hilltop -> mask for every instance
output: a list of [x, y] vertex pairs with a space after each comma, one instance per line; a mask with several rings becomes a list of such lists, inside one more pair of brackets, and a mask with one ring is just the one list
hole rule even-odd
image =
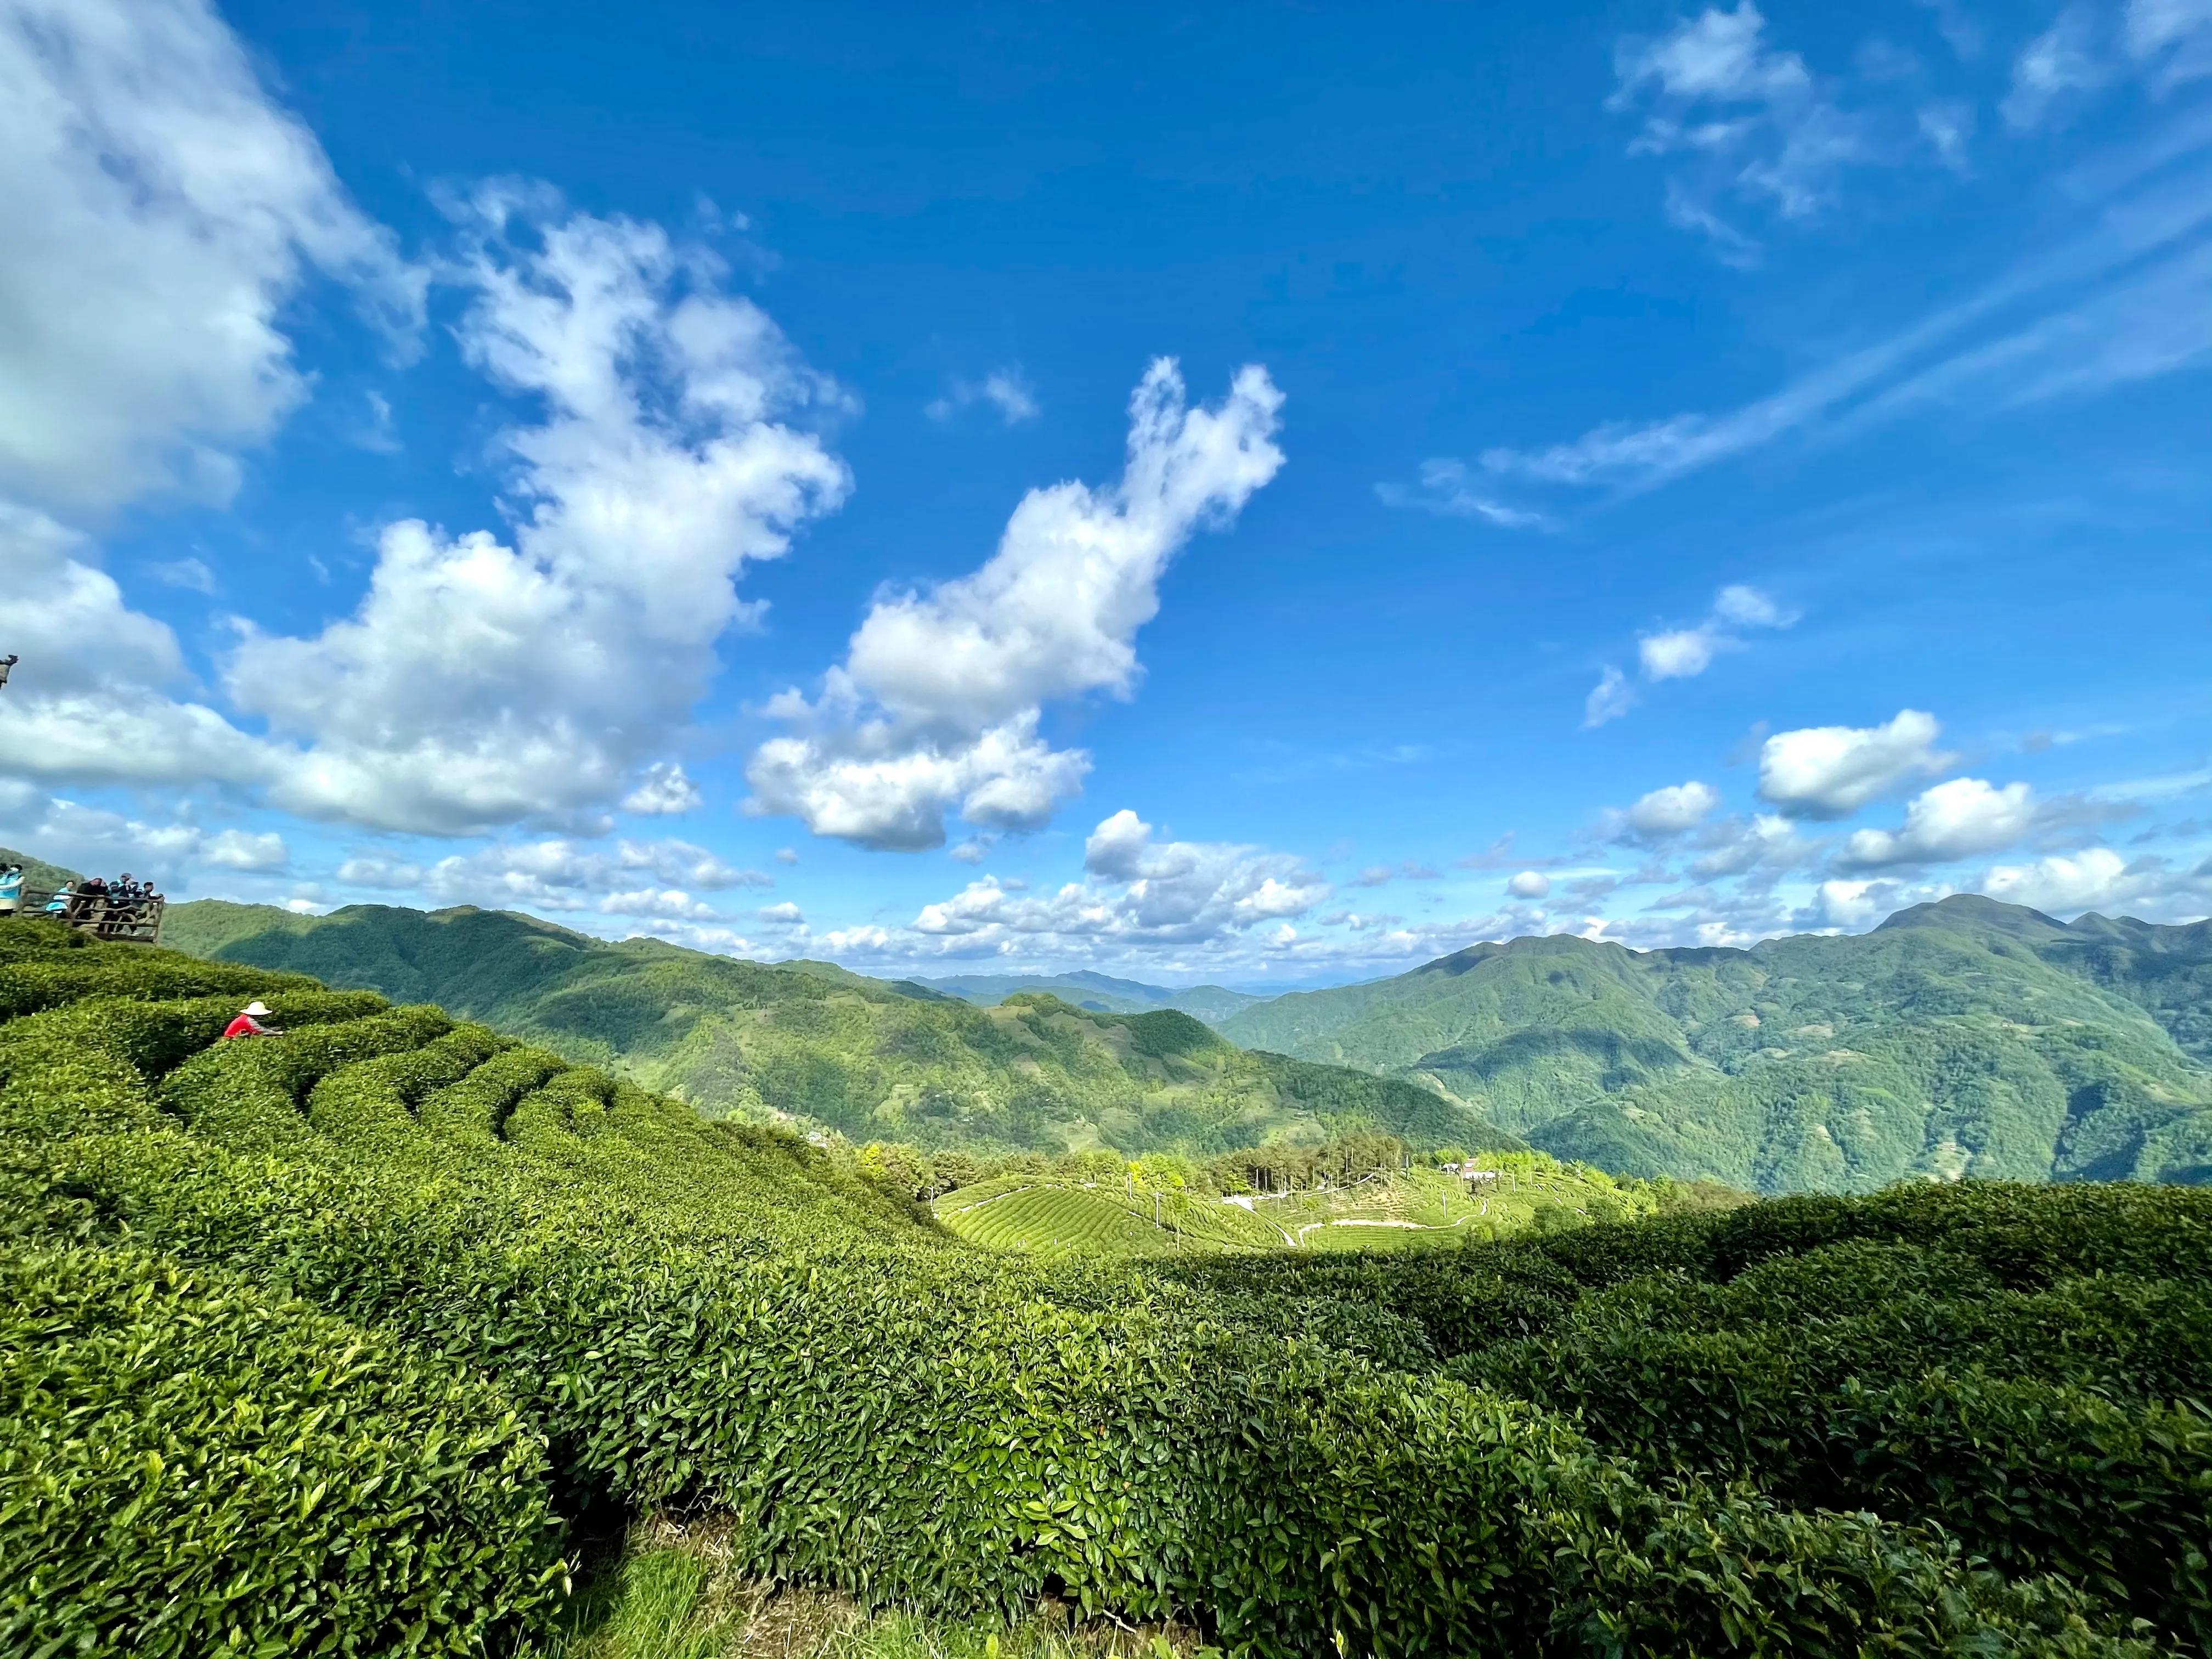
[[1212, 1153], [1275, 1139], [1315, 1139], [1359, 1127], [1386, 1130], [1416, 1147], [1508, 1148], [1519, 1145], [1468, 1108], [1415, 1082], [1239, 1048], [1182, 1012], [1097, 1012], [1031, 991], [982, 1008], [921, 985], [880, 982], [819, 962], [764, 965], [641, 939], [611, 944], [525, 915], [465, 907], [428, 913], [398, 907], [352, 906], [320, 917], [203, 900], [171, 908], [165, 939], [174, 947], [210, 959], [311, 975], [329, 984], [428, 1002], [684, 1098], [709, 1115], [830, 1127], [854, 1139], [939, 1147]]
[[1238, 1042], [1428, 1082], [1546, 1151], [1620, 1173], [1709, 1178], [1764, 1191], [1871, 1189], [1904, 1177], [2206, 1181], [2212, 1165], [2212, 924], [2173, 928], [2088, 916], [2069, 926], [2029, 909], [1964, 896], [1901, 913], [1869, 934], [1780, 938], [1751, 947], [1635, 951], [1559, 935], [1474, 945], [1389, 980], [1277, 998], [1223, 1021], [1222, 1034]]

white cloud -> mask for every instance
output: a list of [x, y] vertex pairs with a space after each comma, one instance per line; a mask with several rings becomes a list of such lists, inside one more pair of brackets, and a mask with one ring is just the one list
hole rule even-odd
[[1909, 863], [1941, 862], [1989, 853], [2016, 842], [2033, 826], [2037, 810], [2030, 786], [2017, 782], [1998, 788], [1978, 778], [1959, 778], [1935, 786], [1918, 795], [1908, 805], [1904, 824], [1899, 831], [1864, 829], [1854, 832], [1846, 842], [1841, 861], [1849, 867], [1868, 868]]
[[1821, 920], [1829, 927], [1847, 929], [1862, 929], [1884, 914], [1884, 907], [1878, 895], [1879, 884], [1870, 880], [1831, 879], [1821, 884], [1818, 890], [1818, 909]]
[[796, 927], [804, 925], [805, 916], [797, 904], [787, 901], [759, 909], [757, 914], [761, 921], [772, 925], [784, 927]]
[[996, 408], [1006, 425], [1012, 426], [1036, 417], [1042, 412], [1034, 392], [1018, 364], [990, 372], [980, 383], [954, 378], [947, 392], [926, 406], [925, 412], [934, 422], [949, 422], [959, 410], [981, 401]]
[[96, 567], [87, 539], [42, 514], [0, 501], [0, 567], [9, 574], [8, 648], [24, 659], [8, 684], [8, 717], [0, 722], [0, 769], [17, 776], [57, 782], [180, 786], [211, 780], [243, 784], [265, 779], [272, 769], [264, 745], [235, 729], [216, 710], [198, 702], [173, 700], [164, 688], [183, 689], [190, 684], [178, 642], [168, 626], [128, 608], [114, 580]]
[[1506, 890], [1511, 897], [1530, 900], [1542, 899], [1550, 894], [1552, 884], [1549, 877], [1538, 870], [1524, 870], [1512, 876], [1506, 884]]
[[233, 829], [207, 838], [199, 849], [203, 861], [218, 866], [243, 871], [268, 871], [283, 867], [289, 860], [289, 848], [282, 836], [274, 832], [252, 833]]
[[1833, 199], [1840, 173], [1850, 165], [1893, 159], [1892, 143], [1878, 137], [1868, 117], [1846, 111], [1817, 82], [1800, 55], [1766, 45], [1763, 15], [1747, 0], [1731, 11], [1711, 7], [1657, 39], [1626, 38], [1616, 49], [1617, 88], [1607, 108], [1645, 110], [1644, 125], [1629, 153], [1676, 157], [1677, 170], [1668, 180], [1668, 216], [1679, 225], [1705, 232], [1732, 264], [1756, 258], [1756, 244], [1716, 211], [1715, 202], [1724, 194], [1787, 219], [1808, 219]]
[[799, 816], [814, 832], [878, 848], [908, 849], [940, 846], [949, 814], [999, 830], [1037, 828], [1079, 786], [1090, 764], [1086, 753], [1054, 750], [1037, 731], [1044, 702], [1098, 691], [1127, 698], [1139, 677], [1134, 636], [1158, 610], [1158, 581], [1169, 560], [1198, 528], [1227, 524], [1253, 492], [1272, 479], [1284, 459], [1273, 442], [1282, 398], [1258, 366], [1240, 370], [1223, 405], [1190, 410], [1176, 364], [1164, 358], [1150, 367], [1132, 398], [1127, 470], [1118, 486], [1097, 490], [1074, 481], [1031, 491], [1016, 508], [995, 555], [977, 571], [923, 593], [900, 592], [879, 597], [814, 703], [789, 690], [769, 706], [797, 730], [761, 745], [747, 772], [755, 793], [748, 811]]
[[1717, 651], [1737, 647], [1741, 643], [1711, 628], [1699, 627], [1644, 636], [1639, 640], [1638, 658], [1645, 678], [1655, 681], [1698, 676], [1709, 666]]
[[[222, 671], [231, 704], [268, 720], [269, 736], [250, 735], [195, 696], [168, 629], [130, 610], [82, 539], [42, 514], [0, 502], [0, 545], [10, 570], [27, 667], [0, 736], [0, 768], [52, 781], [231, 785], [307, 815], [424, 833], [463, 834], [520, 821], [592, 825], [702, 696], [717, 668], [717, 641], [752, 618], [732, 585], [745, 562], [781, 555], [797, 525], [842, 500], [848, 477], [816, 436], [781, 422], [781, 413], [837, 399], [750, 303], [720, 291], [718, 266], [648, 225], [557, 215], [549, 193], [500, 190], [457, 208], [461, 249], [442, 274], [475, 295], [457, 331], [465, 356], [504, 389], [538, 403], [544, 419], [500, 433], [514, 532], [451, 535], [416, 520], [386, 526], [368, 591], [353, 614], [307, 639], [274, 637], [247, 626]], [[682, 793], [646, 787], [639, 799], [672, 804]], [[158, 264], [159, 239], [139, 251]]]
[[598, 898], [591, 907], [604, 915], [659, 918], [680, 921], [716, 920], [718, 914], [713, 907], [680, 889], [643, 889], [611, 893]]
[[[1748, 585], [1735, 584], [1723, 587], [1716, 595], [1711, 612], [1694, 625], [1662, 630], [1639, 637], [1638, 663], [1642, 678], [1648, 683], [1697, 677], [1705, 672], [1719, 653], [1747, 648], [1739, 629], [1791, 628], [1799, 618], [1763, 592]], [[1595, 727], [1628, 713], [1640, 699], [1638, 694], [1619, 668], [1608, 665], [1585, 701], [1583, 727]]]
[[2088, 848], [2077, 854], [2047, 856], [2028, 865], [1996, 866], [1989, 871], [1982, 884], [1990, 897], [2052, 913], [2072, 913], [2127, 903], [2145, 891], [2150, 884], [2131, 872], [2126, 861], [2109, 848]]
[[1542, 529], [1553, 527], [1553, 520], [1546, 514], [1507, 504], [1474, 487], [1468, 467], [1461, 460], [1437, 457], [1423, 462], [1419, 468], [1419, 485], [1416, 490], [1390, 481], [1376, 485], [1377, 497], [1389, 507], [1415, 509], [1442, 517], [1474, 518], [1504, 529]]
[[1583, 728], [1588, 729], [1598, 726], [1626, 714], [1638, 702], [1637, 692], [1617, 666], [1608, 665], [1603, 669], [1600, 680], [1585, 698]]
[[658, 763], [648, 768], [638, 787], [622, 800], [623, 811], [641, 816], [677, 816], [693, 811], [702, 805], [702, 794], [678, 763]]
[[1745, 641], [1729, 629], [1788, 629], [1799, 620], [1796, 613], [1785, 611], [1767, 594], [1746, 584], [1724, 586], [1716, 596], [1711, 613], [1696, 625], [1641, 636], [1638, 659], [1644, 678], [1652, 682], [1701, 675], [1720, 653], [1743, 649]]
[[1905, 708], [1884, 725], [1866, 728], [1836, 726], [1802, 729], [1771, 735], [1761, 746], [1759, 793], [1789, 817], [1816, 818], [1844, 817], [1915, 776], [1932, 774], [1945, 769], [1954, 758], [1933, 749], [1941, 727], [1931, 714]]
[[1724, 877], [1786, 870], [1802, 862], [1812, 848], [1798, 836], [1791, 820], [1778, 814], [1757, 814], [1747, 822], [1733, 820], [1711, 826], [1698, 839], [1705, 850], [1688, 866], [1688, 874], [1698, 881], [1708, 881]]
[[1323, 902], [1332, 891], [1328, 883], [1292, 856], [1239, 844], [1155, 841], [1152, 828], [1126, 809], [1100, 823], [1085, 843], [1087, 879], [1032, 896], [986, 875], [947, 900], [923, 907], [912, 929], [968, 954], [1019, 939], [1079, 942], [1085, 950], [1102, 945], [1200, 945], [1224, 940], [1265, 926], [1276, 930]]
[[113, 876], [127, 869], [140, 877], [174, 886], [189, 886], [196, 874], [216, 869], [256, 873], [281, 870], [289, 860], [289, 848], [280, 834], [231, 829], [210, 831], [188, 822], [150, 823], [46, 793], [33, 786], [0, 786], [0, 842], [73, 868]]
[[201, 559], [191, 556], [173, 560], [154, 562], [147, 567], [147, 574], [167, 586], [210, 595], [216, 592], [216, 580], [211, 568]]
[[424, 278], [398, 258], [390, 235], [351, 206], [312, 133], [265, 95], [235, 37], [200, 0], [13, 0], [0, 24], [0, 486], [22, 500], [64, 508], [110, 507], [158, 488], [224, 500], [238, 482], [237, 450], [264, 440], [309, 391], [277, 319], [310, 268], [347, 282], [380, 320], [403, 337], [420, 324]]
[[620, 840], [611, 844], [552, 838], [530, 842], [502, 842], [425, 862], [370, 854], [356, 855], [340, 865], [336, 879], [350, 886], [418, 892], [439, 904], [476, 902], [563, 912], [598, 911], [608, 914], [703, 920], [717, 913], [691, 896], [694, 892], [772, 886], [770, 878], [757, 872], [735, 867], [704, 848], [681, 841]]
[[2000, 107], [2005, 120], [2015, 128], [2036, 125], [2072, 95], [2098, 90], [2110, 80], [2113, 71], [2100, 40], [2100, 21], [2095, 14], [2079, 5], [2068, 7], [2048, 29], [2024, 47], [2014, 66], [2011, 89]]
[[1718, 806], [1721, 799], [1717, 791], [1701, 781], [1692, 781], [1682, 784], [1661, 787], [1645, 793], [1620, 817], [1626, 829], [1646, 839], [1660, 839], [1679, 836], [1694, 828]]
[[746, 562], [781, 556], [797, 525], [841, 501], [848, 477], [816, 437], [778, 422], [776, 414], [827, 395], [757, 307], [719, 291], [699, 252], [680, 252], [657, 227], [583, 216], [536, 221], [546, 202], [487, 191], [467, 207], [458, 279], [477, 293], [459, 333], [466, 356], [501, 386], [543, 402], [545, 421], [501, 434], [517, 525], [510, 545], [485, 530], [453, 537], [416, 520], [386, 527], [368, 592], [354, 615], [305, 640], [247, 632], [225, 669], [231, 699], [305, 744], [285, 757], [273, 794], [293, 811], [390, 828], [456, 835], [518, 820], [574, 818], [621, 794], [627, 773], [685, 718], [716, 672], [716, 641], [750, 617], [733, 585]]

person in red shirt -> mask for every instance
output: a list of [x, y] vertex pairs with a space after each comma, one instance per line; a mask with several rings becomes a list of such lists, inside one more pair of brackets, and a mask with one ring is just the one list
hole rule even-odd
[[239, 1015], [231, 1021], [222, 1034], [224, 1040], [243, 1037], [280, 1034], [279, 1029], [261, 1024], [261, 1018], [270, 1014], [270, 1010], [258, 999], [249, 1003]]

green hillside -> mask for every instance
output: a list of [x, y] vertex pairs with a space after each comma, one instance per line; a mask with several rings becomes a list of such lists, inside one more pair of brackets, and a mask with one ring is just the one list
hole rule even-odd
[[[1706, 1655], [1720, 1659], [2150, 1659], [2212, 1648], [2212, 1192], [2136, 1186], [1926, 1185], [1600, 1224], [1563, 1210], [1536, 1236], [1417, 1250], [1027, 1254], [969, 1244], [867, 1173], [861, 1159], [774, 1129], [704, 1121], [680, 1103], [424, 1006], [11, 919], [0, 926], [0, 1652], [115, 1659], [143, 1654], [526, 1655], [559, 1651], [714, 1659], [722, 1613], [782, 1597], [884, 1617], [882, 1653], [1024, 1654], [1047, 1623], [1127, 1640], [1114, 1650], [1289, 1659]], [[626, 1528], [641, 1544], [592, 1613], [594, 1540]], [[1029, 1224], [1104, 1236], [1122, 1223], [1048, 1194]], [[285, 1035], [226, 1043], [218, 1034], [243, 997], [270, 1001]], [[859, 1652], [784, 1641], [757, 1654]]]
[[1210, 1153], [1281, 1138], [1316, 1139], [1362, 1127], [1387, 1130], [1418, 1148], [1517, 1146], [1465, 1106], [1406, 1080], [1239, 1049], [1182, 1012], [1097, 1013], [1032, 993], [982, 1008], [921, 987], [883, 983], [823, 963], [757, 964], [640, 939], [611, 945], [526, 915], [464, 908], [431, 913], [360, 905], [319, 917], [204, 900], [172, 908], [165, 937], [174, 947], [215, 960], [309, 974], [331, 985], [372, 989], [398, 1000], [427, 1001], [689, 1100], [710, 1115], [823, 1126], [854, 1139], [942, 1147]]
[[82, 878], [80, 872], [4, 848], [0, 848], [0, 865], [20, 864], [23, 868], [27, 885], [33, 888], [55, 889], [64, 884], [73, 884]]
[[1215, 985], [1172, 989], [1085, 970], [1062, 975], [966, 975], [921, 979], [915, 982], [981, 1006], [993, 1006], [1010, 996], [1028, 992], [1044, 992], [1081, 1008], [1106, 1012], [1144, 1012], [1164, 1007], [1188, 1013], [1211, 1024], [1267, 999]]
[[1954, 899], [1902, 915], [1869, 935], [1778, 939], [1752, 948], [1638, 951], [1562, 935], [1475, 946], [1388, 981], [1283, 997], [1232, 1016], [1220, 1030], [1235, 1042], [1427, 1082], [1553, 1155], [1628, 1174], [1712, 1179], [1763, 1191], [1872, 1189], [1903, 1177], [2212, 1180], [2212, 1073], [2203, 1059], [2212, 1007], [2212, 927], [2166, 928], [2089, 918], [2072, 926], [1983, 899]]

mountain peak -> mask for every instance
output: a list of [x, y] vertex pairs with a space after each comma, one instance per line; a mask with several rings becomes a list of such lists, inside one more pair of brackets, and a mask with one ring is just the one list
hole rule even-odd
[[1936, 901], [1911, 907], [1889, 916], [1875, 931], [1911, 927], [1975, 927], [2021, 938], [2048, 937], [2069, 932], [2065, 923], [2032, 908], [2004, 902], [1978, 894], [1960, 893]]

